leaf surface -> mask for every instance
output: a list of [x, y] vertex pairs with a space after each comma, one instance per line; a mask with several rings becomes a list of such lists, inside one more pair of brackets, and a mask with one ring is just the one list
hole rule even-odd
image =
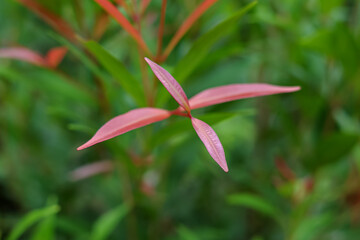
[[[257, 1], [253, 1], [242, 8], [234, 14], [229, 17], [221, 22], [209, 31], [197, 39], [190, 49], [186, 54], [177, 64], [172, 72], [174, 77], [181, 84], [186, 81], [191, 74], [203, 63], [203, 61], [209, 57], [209, 53], [217, 42], [228, 35], [231, 30], [235, 28], [238, 22], [242, 16], [253, 8], [257, 3]], [[167, 102], [168, 96], [164, 91], [160, 90], [158, 98], [159, 106], [163, 106], [163, 104]], [[211, 56], [219, 56], [216, 54], [211, 54]]]
[[153, 108], [140, 108], [138, 109], [132, 110], [124, 114], [118, 116], [112, 119], [102, 126], [88, 142], [77, 148], [77, 150], [81, 150], [103, 141], [107, 140], [137, 128], [139, 128], [150, 124], [156, 122], [163, 120], [171, 116], [170, 112], [166, 110]]
[[127, 205], [123, 204], [114, 209], [111, 210], [106, 213], [99, 218], [94, 225], [91, 237], [92, 240], [103, 240], [108, 239], [110, 234], [114, 231], [117, 225], [126, 215], [129, 211], [130, 209]]
[[7, 240], [14, 240], [19, 239], [20, 236], [28, 229], [34, 224], [40, 220], [53, 215], [60, 211], [60, 207], [56, 205], [55, 205], [40, 209], [34, 210], [23, 217], [16, 225], [12, 230], [8, 237], [7, 236]]
[[139, 83], [120, 61], [119, 61], [108, 52], [100, 45], [94, 41], [89, 41], [85, 43], [86, 47], [95, 57], [111, 74], [120, 84], [124, 88], [126, 92], [130, 94], [137, 103], [138, 105], [143, 106], [145, 103], [144, 95], [142, 86]]
[[233, 205], [240, 205], [251, 208], [252, 209], [259, 212], [274, 218], [274, 219], [278, 219], [278, 218], [281, 214], [279, 210], [268, 202], [265, 199], [250, 193], [244, 193], [240, 194], [236, 194], [230, 195], [227, 199], [228, 203], [232, 204]]
[[47, 64], [46, 63], [43, 57], [38, 53], [34, 51], [24, 47], [14, 47], [12, 48], [4, 48], [0, 49], [0, 58], [6, 58], [19, 60], [24, 61], [40, 66], [44, 66]]
[[190, 109], [188, 100], [186, 95], [184, 91], [180, 85], [169, 72], [157, 64], [153, 62], [150, 59], [146, 58], [145, 59], [150, 66], [153, 72], [168, 91], [180, 105], [182, 107], [189, 113], [190, 113]]
[[209, 153], [212, 157], [219, 165], [225, 172], [228, 172], [228, 167], [226, 162], [224, 150], [222, 145], [216, 133], [215, 132], [209, 125], [202, 121], [198, 119], [194, 118], [192, 118], [192, 124], [199, 137], [204, 144]]
[[211, 88], [203, 91], [199, 93], [190, 99], [189, 102], [191, 109], [195, 109], [217, 104], [236, 100], [246, 98], [284, 93], [297, 91], [300, 90], [300, 87], [285, 87], [266, 84], [231, 84], [223, 86]]
[[208, 57], [210, 51], [215, 43], [226, 36], [231, 30], [235, 28], [237, 23], [242, 16], [254, 7], [258, 3], [255, 1], [250, 3], [217, 25], [209, 31], [197, 39], [185, 56], [181, 59], [174, 69], [173, 74], [179, 83], [183, 83], [188, 77], [201, 63], [204, 59]]

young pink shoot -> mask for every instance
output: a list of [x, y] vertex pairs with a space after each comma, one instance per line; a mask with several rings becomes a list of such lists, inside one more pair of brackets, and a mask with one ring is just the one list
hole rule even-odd
[[141, 108], [132, 110], [124, 114], [118, 116], [112, 119], [102, 126], [88, 142], [77, 148], [77, 150], [81, 150], [96, 144], [115, 137], [124, 133], [131, 131], [131, 130], [145, 126], [155, 122], [161, 121], [171, 116], [170, 112], [166, 110], [153, 108]]
[[[233, 84], [209, 89], [199, 93], [189, 100], [179, 83], [163, 68], [146, 57], [145, 59], [154, 73], [163, 85], [180, 105], [178, 109], [171, 111], [161, 109], [149, 108], [144, 108], [130, 111], [111, 120], [98, 130], [94, 137], [77, 149], [80, 150], [114, 137], [129, 131], [167, 118], [172, 115], [176, 115], [189, 117], [196, 132], [211, 156], [225, 172], [228, 172], [228, 167], [226, 161], [224, 150], [220, 141], [214, 130], [206, 123], [198, 119], [192, 117], [190, 110], [211, 105], [244, 98], [289, 92], [298, 91], [300, 87], [283, 87], [266, 84]], [[183, 112], [185, 109], [186, 113]]]
[[[189, 118], [190, 116], [192, 123], [195, 130], [211, 156], [219, 165], [225, 172], [228, 172], [228, 169], [223, 148], [221, 143], [218, 137], [215, 132], [210, 126], [198, 119], [192, 117], [190, 108], [188, 100], [186, 95], [179, 83], [174, 79], [172, 75], [163, 68], [150, 60], [146, 58], [145, 59], [148, 63], [153, 71], [160, 81], [174, 98], [178, 102], [182, 108], [186, 110]], [[176, 115], [176, 110], [175, 112], [171, 112]]]
[[34, 51], [24, 47], [14, 47], [12, 48], [6, 48], [0, 49], [0, 58], [14, 59], [23, 61], [39, 66], [46, 66], [46, 63], [43, 57], [38, 53]]

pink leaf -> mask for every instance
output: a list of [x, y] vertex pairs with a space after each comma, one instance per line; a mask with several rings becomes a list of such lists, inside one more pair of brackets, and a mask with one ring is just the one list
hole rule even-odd
[[56, 68], [58, 65], [63, 59], [67, 52], [67, 48], [65, 47], [55, 47], [48, 51], [47, 56], [46, 54], [45, 60], [46, 60], [49, 67]]
[[228, 167], [226, 162], [224, 150], [220, 141], [216, 133], [215, 132], [209, 125], [202, 121], [198, 119], [194, 118], [192, 118], [192, 124], [194, 128], [201, 140], [204, 144], [209, 153], [212, 157], [219, 165], [225, 172], [228, 172]]
[[150, 66], [153, 72], [168, 91], [180, 105], [182, 107], [189, 113], [190, 113], [190, 109], [188, 100], [186, 95], [184, 91], [180, 85], [169, 72], [168, 72], [163, 68], [146, 57], [145, 59]]
[[292, 92], [300, 90], [300, 87], [285, 87], [266, 84], [233, 84], [229, 85], [211, 88], [203, 91], [192, 97], [189, 101], [191, 109], [195, 109], [208, 106], [240, 99], [268, 95], [283, 93]]
[[168, 111], [162, 109], [150, 108], [140, 108], [138, 109], [132, 110], [124, 114], [118, 116], [112, 119], [102, 126], [88, 142], [77, 148], [77, 150], [81, 150], [103, 141], [107, 140], [127, 132], [137, 128], [139, 128], [150, 124], [156, 122], [163, 120], [167, 118], [171, 115]]
[[0, 58], [4, 58], [15, 59], [24, 61], [40, 66], [45, 66], [46, 62], [41, 55], [36, 52], [26, 48], [22, 47], [16, 47], [12, 48], [6, 48], [0, 49]]

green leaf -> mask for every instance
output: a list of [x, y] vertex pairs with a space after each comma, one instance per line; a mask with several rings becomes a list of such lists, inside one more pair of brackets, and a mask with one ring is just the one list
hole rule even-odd
[[304, 163], [307, 168], [314, 170], [322, 166], [336, 162], [340, 160], [348, 154], [349, 154], [352, 149], [357, 143], [359, 141], [359, 137], [360, 136], [346, 133], [334, 133], [331, 135], [323, 138], [319, 140], [311, 156], [307, 159], [306, 159]]
[[97, 67], [95, 63], [91, 61], [89, 57], [87, 56], [82, 52], [75, 46], [67, 40], [64, 38], [60, 36], [55, 34], [51, 34], [51, 36], [61, 44], [67, 47], [71, 53], [75, 56], [91, 71], [99, 78], [104, 80], [108, 82], [109, 83], [110, 82], [107, 76]]
[[306, 240], [319, 239], [319, 234], [326, 231], [326, 228], [330, 227], [331, 223], [333, 222], [335, 218], [334, 214], [332, 214], [326, 213], [328, 214], [323, 214], [318, 216], [314, 216], [305, 218], [298, 226], [293, 235], [290, 239], [297, 240]]
[[344, 0], [320, 0], [319, 2], [321, 9], [324, 13], [328, 13], [334, 10], [335, 9], [339, 8], [343, 4]]
[[7, 240], [14, 240], [19, 239], [19, 238], [30, 226], [34, 224], [38, 221], [42, 219], [53, 215], [60, 211], [60, 207], [58, 205], [54, 205], [41, 209], [35, 210], [26, 215], [12, 230]]
[[[359, 63], [360, 62], [359, 51], [360, 51], [353, 33], [351, 31], [348, 26], [340, 23], [330, 29], [321, 29], [312, 35], [302, 39], [300, 43], [304, 46], [311, 49], [319, 52], [325, 55], [330, 56], [341, 62], [348, 75], [351, 75], [357, 72]], [[334, 46], [338, 46], [335, 49]]]
[[43, 239], [50, 240], [55, 239], [55, 220], [56, 220], [55, 216], [51, 216], [39, 223], [35, 231], [32, 236], [31, 240], [45, 240]]
[[52, 37], [58, 41], [60, 43], [68, 48], [71, 53], [75, 56], [102, 82], [104, 86], [104, 90], [106, 98], [109, 103], [112, 103], [112, 100], [116, 94], [118, 94], [112, 83], [112, 79], [106, 74], [87, 56], [75, 46], [63, 37], [53, 34], [52, 33]]
[[27, 86], [32, 89], [38, 89], [42, 90], [44, 94], [54, 94], [54, 96], [61, 95], [68, 99], [81, 102], [95, 106], [97, 105], [96, 99], [85, 89], [78, 85], [67, 80], [63, 77], [46, 69], [34, 70], [28, 74], [24, 75], [18, 71], [14, 70], [10, 68], [4, 68], [0, 67], [0, 75], [14, 82], [18, 82]]
[[130, 94], [140, 107], [145, 105], [144, 93], [142, 87], [139, 83], [126, 68], [123, 64], [110, 54], [100, 45], [94, 41], [88, 41], [84, 43], [86, 47], [96, 58], [104, 67], [120, 84], [124, 88], [126, 92]]
[[90, 235], [89, 231], [86, 227], [83, 221], [79, 221], [79, 219], [72, 219], [59, 216], [56, 220], [56, 224], [58, 229], [63, 232], [67, 234], [72, 236], [71, 239], [75, 239], [79, 240], [84, 239], [88, 240]]
[[96, 130], [86, 125], [77, 123], [78, 124], [72, 123], [74, 124], [68, 124], [68, 128], [69, 130], [81, 132], [89, 134], [90, 136], [94, 134], [95, 131], [96, 133]]
[[[211, 49], [213, 45], [221, 39], [236, 26], [236, 24], [243, 15], [254, 7], [257, 3], [257, 1], [253, 1], [238, 11], [230, 17], [226, 19], [220, 23], [211, 30], [200, 37], [193, 45], [189, 51], [179, 62], [175, 67], [172, 73], [174, 77], [179, 83], [183, 83], [191, 74], [201, 63], [207, 56]], [[169, 95], [166, 91], [160, 89], [158, 103], [159, 101], [160, 106], [165, 103], [168, 99]]]
[[181, 226], [177, 228], [178, 236], [179, 234], [179, 239], [184, 240], [199, 240], [199, 239], [194, 232], [193, 232], [188, 228], [184, 226]]
[[212, 46], [222, 38], [235, 27], [240, 18], [257, 4], [257, 1], [255, 1], [250, 3], [238, 11], [230, 17], [220, 23], [211, 30], [205, 34], [200, 37], [193, 45], [189, 51], [176, 66], [173, 71], [173, 75], [178, 82], [181, 83], [185, 81], [186, 79], [206, 57], [210, 50]]
[[245, 193], [243, 194], [236, 194], [228, 196], [227, 200], [229, 204], [236, 205], [241, 205], [247, 207], [271, 217], [275, 219], [276, 220], [278, 220], [280, 215], [281, 214], [277, 208], [272, 205], [262, 198], [253, 194]]
[[123, 219], [130, 209], [127, 205], [124, 204], [106, 213], [98, 219], [94, 226], [91, 238], [93, 240], [103, 240], [108, 238], [108, 237], [113, 231], [118, 223]]

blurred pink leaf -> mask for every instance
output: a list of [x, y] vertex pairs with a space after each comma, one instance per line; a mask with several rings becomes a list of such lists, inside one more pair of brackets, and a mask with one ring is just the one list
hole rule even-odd
[[47, 55], [46, 55], [45, 59], [47, 63], [47, 65], [53, 68], [56, 68], [58, 65], [63, 59], [67, 52], [67, 48], [65, 47], [55, 47], [48, 51]]
[[180, 85], [169, 72], [168, 72], [163, 68], [146, 57], [145, 59], [150, 66], [153, 72], [168, 91], [180, 105], [182, 107], [190, 114], [190, 109], [188, 100], [186, 95], [184, 91]]
[[200, 120], [195, 118], [191, 118], [193, 127], [204, 144], [209, 153], [212, 157], [219, 165], [225, 172], [228, 172], [228, 167], [226, 162], [224, 150], [222, 145], [217, 135], [213, 129], [207, 124], [204, 122]]
[[258, 83], [260, 84], [234, 84], [223, 86], [211, 88], [203, 91], [199, 93], [190, 99], [189, 102], [191, 109], [195, 109], [208, 106], [240, 99], [268, 95], [283, 93], [292, 92], [300, 90], [300, 87], [285, 87]]
[[46, 66], [47, 64], [43, 57], [41, 55], [34, 51], [23, 47], [15, 47], [11, 48], [6, 48], [0, 49], [0, 58], [6, 58], [20, 60], [24, 61], [40, 66]]
[[101, 173], [106, 173], [111, 171], [114, 169], [114, 165], [111, 161], [107, 160], [102, 160], [104, 161], [100, 161], [88, 164], [80, 167], [74, 170], [70, 173], [70, 179], [73, 181], [77, 181], [88, 178]]
[[163, 120], [171, 116], [170, 112], [166, 110], [154, 108], [141, 108], [132, 110], [124, 114], [118, 116], [112, 119], [103, 125], [88, 142], [77, 148], [77, 150], [81, 150], [96, 144], [103, 141], [110, 139], [122, 134], [130, 131], [134, 129], [142, 127], [150, 124], [156, 122]]

